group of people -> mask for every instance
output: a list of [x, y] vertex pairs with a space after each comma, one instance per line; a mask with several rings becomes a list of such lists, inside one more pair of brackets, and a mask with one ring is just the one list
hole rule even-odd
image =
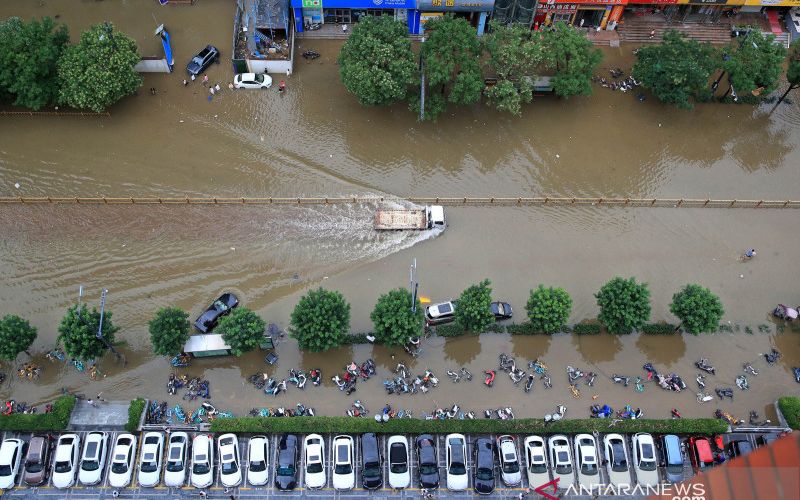
[[[222, 89], [219, 83], [212, 85], [209, 82], [209, 78], [207, 74], [203, 76], [201, 82], [204, 87], [208, 84], [209, 95], [208, 100], [211, 101], [216, 94], [220, 93]], [[190, 80], [184, 79], [183, 82], [183, 86], [188, 86], [190, 82], [194, 82], [196, 79], [196, 75], [191, 75]], [[229, 90], [233, 90], [234, 88], [233, 84], [229, 82], [228, 87]]]

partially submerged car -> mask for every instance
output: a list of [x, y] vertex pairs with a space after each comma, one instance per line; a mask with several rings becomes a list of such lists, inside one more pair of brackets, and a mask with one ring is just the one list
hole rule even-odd
[[272, 78], [268, 75], [261, 73], [241, 73], [234, 76], [233, 84], [236, 89], [267, 89], [271, 87], [272, 83]]
[[503, 302], [491, 302], [490, 309], [496, 320], [504, 320], [509, 319], [513, 317], [513, 311], [511, 305], [507, 303]]
[[436, 325], [449, 323], [455, 320], [455, 302], [449, 301], [430, 305], [425, 308], [425, 317], [427, 325]]
[[236, 295], [229, 293], [224, 293], [209, 306], [194, 323], [196, 329], [203, 333], [210, 333], [216, 325], [221, 317], [230, 313], [232, 309], [239, 305], [239, 301]]
[[216, 47], [212, 45], [208, 45], [201, 50], [198, 54], [194, 56], [187, 66], [187, 70], [190, 75], [197, 76], [207, 69], [213, 62], [219, 61], [220, 53]]

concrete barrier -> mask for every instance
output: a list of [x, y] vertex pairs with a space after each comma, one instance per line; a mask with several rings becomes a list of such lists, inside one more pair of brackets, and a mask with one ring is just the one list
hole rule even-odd
[[166, 58], [156, 58], [144, 57], [135, 65], [134, 70], [141, 73], [170, 73], [170, 68]]

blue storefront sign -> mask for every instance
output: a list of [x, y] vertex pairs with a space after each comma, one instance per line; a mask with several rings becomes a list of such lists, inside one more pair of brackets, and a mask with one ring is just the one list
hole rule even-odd
[[[412, 23], [415, 18], [415, 11], [418, 0], [291, 0], [290, 4], [293, 9], [297, 31], [302, 32], [307, 23], [320, 23], [325, 22], [326, 11], [330, 12], [334, 9], [348, 9], [353, 11], [386, 10], [386, 15], [393, 15], [399, 19], [407, 20], [410, 30], [412, 30]], [[336, 21], [346, 23], [355, 22], [355, 16], [349, 21]]]

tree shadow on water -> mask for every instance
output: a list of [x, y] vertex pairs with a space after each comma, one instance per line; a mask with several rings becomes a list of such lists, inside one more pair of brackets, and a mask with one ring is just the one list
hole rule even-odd
[[572, 344], [581, 355], [585, 361], [591, 364], [595, 364], [613, 361], [618, 353], [622, 350], [623, 345], [618, 335], [603, 333], [591, 335], [588, 334], [584, 335], [572, 334]]
[[[512, 351], [515, 357], [522, 359], [533, 361], [539, 358], [543, 358], [549, 350], [552, 336], [550, 335], [511, 335]], [[518, 360], [518, 366], [525, 369]]]
[[640, 334], [636, 342], [636, 347], [644, 356], [647, 362], [653, 363], [657, 365], [671, 365], [685, 356], [686, 352], [686, 344], [681, 334], [673, 334], [669, 335], [663, 334]]
[[443, 353], [446, 360], [452, 361], [459, 366], [466, 366], [477, 357], [481, 350], [480, 335], [467, 334], [459, 337], [454, 337], [446, 338], [443, 347]]

